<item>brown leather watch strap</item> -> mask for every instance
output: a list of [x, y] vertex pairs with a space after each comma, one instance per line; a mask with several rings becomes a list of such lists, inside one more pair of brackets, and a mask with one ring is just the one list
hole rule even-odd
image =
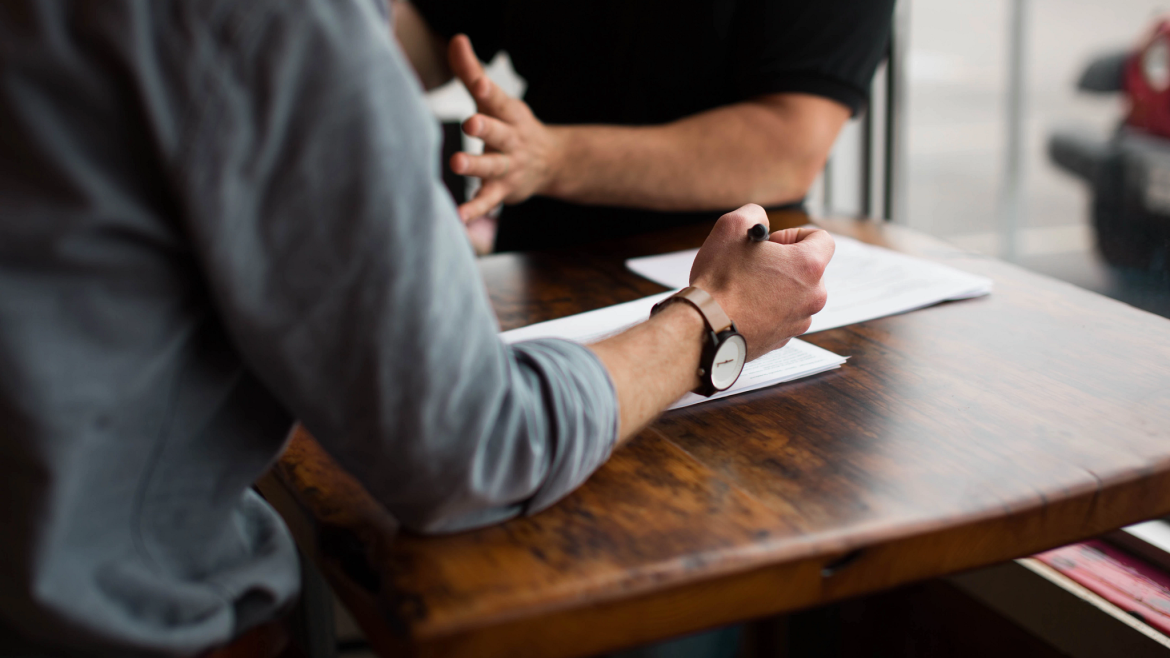
[[656, 309], [675, 301], [685, 301], [695, 307], [704, 318], [709, 328], [717, 335], [733, 326], [731, 320], [711, 295], [699, 288], [693, 286], [685, 288], [656, 306]]

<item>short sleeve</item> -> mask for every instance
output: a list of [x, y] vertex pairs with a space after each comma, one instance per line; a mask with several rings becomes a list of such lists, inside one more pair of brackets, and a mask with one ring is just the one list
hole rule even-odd
[[500, 0], [411, 0], [411, 4], [418, 10], [432, 30], [447, 39], [461, 33], [469, 36], [480, 59], [489, 62], [503, 47], [504, 18], [507, 14], [505, 4]]
[[748, 0], [741, 4], [736, 18], [737, 50], [732, 64], [737, 93], [744, 98], [773, 93], [808, 93], [840, 102], [856, 114], [866, 106], [871, 81], [877, 66], [885, 56], [889, 39], [894, 0], [822, 0], [818, 2], [778, 2], [767, 0]]

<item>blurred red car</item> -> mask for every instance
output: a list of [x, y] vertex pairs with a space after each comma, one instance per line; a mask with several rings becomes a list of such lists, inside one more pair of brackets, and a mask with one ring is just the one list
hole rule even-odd
[[1092, 93], [1124, 93], [1129, 103], [1126, 117], [1111, 137], [1104, 139], [1073, 130], [1056, 131], [1049, 138], [1049, 156], [1059, 166], [1088, 182], [1093, 195], [1093, 219], [1100, 251], [1110, 264], [1145, 270], [1165, 271], [1170, 263], [1170, 20], [1161, 20], [1136, 50], [1114, 53], [1100, 57], [1090, 63], [1078, 83], [1079, 89]]

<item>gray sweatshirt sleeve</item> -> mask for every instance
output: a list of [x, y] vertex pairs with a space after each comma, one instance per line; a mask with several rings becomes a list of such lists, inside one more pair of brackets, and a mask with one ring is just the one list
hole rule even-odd
[[236, 4], [211, 35], [193, 37], [192, 56], [181, 65], [194, 97], [185, 113], [174, 179], [184, 202], [183, 227], [194, 243], [194, 255], [207, 279], [209, 296], [248, 366], [332, 453], [407, 527], [424, 532], [455, 531], [542, 509], [574, 489], [608, 458], [617, 434], [617, 400], [606, 370], [593, 353], [580, 345], [551, 340], [503, 345], [464, 231], [439, 177], [439, 129], [422, 101], [420, 88], [372, 0], [283, 0]]

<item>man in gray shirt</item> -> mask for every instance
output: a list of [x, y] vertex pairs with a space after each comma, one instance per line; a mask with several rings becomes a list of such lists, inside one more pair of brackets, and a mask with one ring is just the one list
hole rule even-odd
[[[225, 642], [284, 609], [298, 595], [297, 555], [283, 522], [249, 488], [278, 454], [295, 417], [407, 527], [422, 532], [456, 531], [542, 510], [579, 485], [612, 451], [685, 391], [695, 387], [704, 326], [697, 311], [677, 303], [630, 331], [589, 347], [553, 340], [503, 345], [453, 203], [440, 186], [436, 125], [387, 29], [379, 0], [131, 1], [12, 0], [0, 4], [0, 619], [0, 653], [24, 655], [194, 655]], [[832, 240], [822, 231], [779, 232], [762, 245], [745, 241], [745, 228], [766, 218], [756, 206], [723, 217], [701, 252], [692, 277], [736, 321], [754, 358], [802, 332], [825, 299], [820, 277], [832, 253]]]

